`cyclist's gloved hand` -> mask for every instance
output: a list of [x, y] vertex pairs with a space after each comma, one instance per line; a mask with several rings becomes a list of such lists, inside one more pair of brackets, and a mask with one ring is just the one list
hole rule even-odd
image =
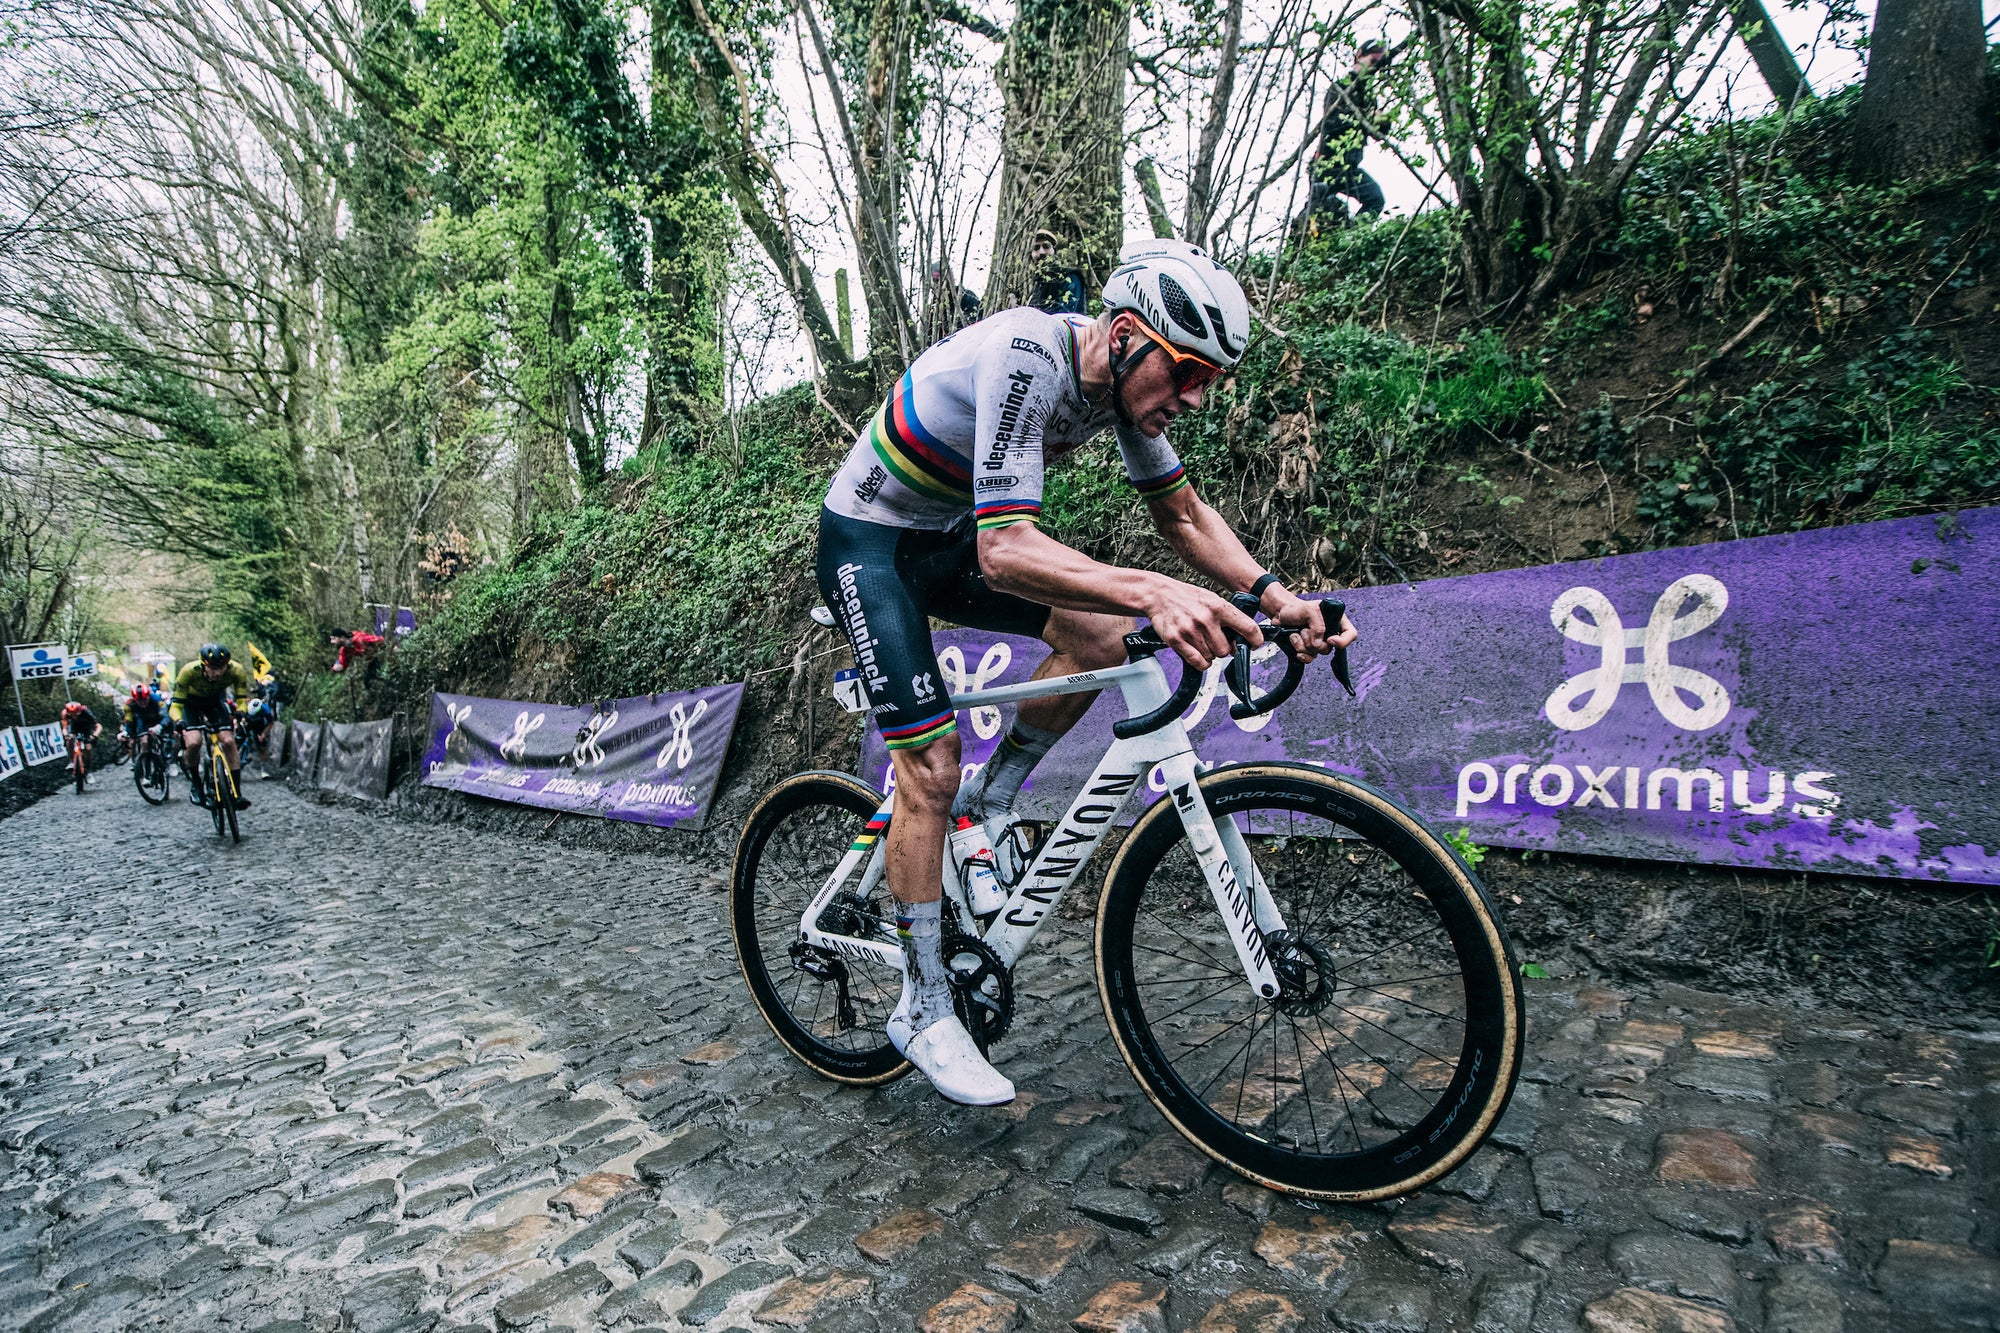
[[1145, 610], [1157, 635], [1195, 670], [1205, 670], [1212, 661], [1229, 655], [1231, 650], [1230, 631], [1257, 647], [1264, 640], [1254, 621], [1213, 592], [1161, 575]]

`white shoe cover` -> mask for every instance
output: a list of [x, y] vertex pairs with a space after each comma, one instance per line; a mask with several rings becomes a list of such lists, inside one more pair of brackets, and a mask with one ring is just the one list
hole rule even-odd
[[1015, 1086], [989, 1064], [956, 1015], [932, 1023], [920, 1033], [911, 1034], [907, 995], [885, 1025], [892, 1044], [924, 1074], [943, 1097], [957, 1103], [976, 1106], [1001, 1105], [1015, 1100]]

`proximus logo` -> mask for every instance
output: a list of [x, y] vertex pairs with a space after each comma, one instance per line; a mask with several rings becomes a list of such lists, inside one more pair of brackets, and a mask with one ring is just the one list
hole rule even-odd
[[[1721, 723], [1730, 711], [1731, 699], [1722, 684], [1704, 673], [1671, 663], [1669, 645], [1711, 626], [1728, 606], [1729, 594], [1721, 581], [1701, 573], [1674, 580], [1659, 596], [1644, 629], [1625, 629], [1617, 610], [1600, 590], [1585, 586], [1572, 587], [1555, 598], [1550, 611], [1552, 623], [1569, 640], [1601, 648], [1600, 666], [1571, 677], [1547, 696], [1544, 712], [1556, 727], [1580, 732], [1605, 718], [1625, 683], [1644, 683], [1657, 709], [1668, 722], [1688, 731], [1702, 731]], [[1688, 598], [1696, 598], [1696, 607], [1683, 617], [1680, 609]], [[1679, 697], [1682, 691], [1700, 700], [1699, 707], [1691, 707]], [[1627, 656], [1632, 648], [1641, 650], [1641, 662], [1631, 663]]]

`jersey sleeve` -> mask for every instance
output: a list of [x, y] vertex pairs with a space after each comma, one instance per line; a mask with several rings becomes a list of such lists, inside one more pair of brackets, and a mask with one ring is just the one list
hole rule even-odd
[[1064, 391], [1066, 370], [1058, 356], [1060, 348], [1052, 333], [1023, 320], [1019, 331], [1003, 339], [996, 337], [974, 362], [972, 387], [976, 417], [972, 466], [975, 522], [980, 531], [1021, 523], [1040, 521], [1044, 478], [1043, 432], [1050, 409]]
[[1164, 434], [1149, 437], [1132, 428], [1120, 424], [1116, 432], [1122, 462], [1128, 478], [1141, 497], [1148, 501], [1160, 499], [1188, 485], [1185, 469]]

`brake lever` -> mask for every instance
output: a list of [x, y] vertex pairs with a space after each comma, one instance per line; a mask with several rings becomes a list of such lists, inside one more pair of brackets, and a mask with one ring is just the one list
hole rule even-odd
[[[1324, 636], [1330, 639], [1339, 633], [1346, 608], [1344, 602], [1323, 600], [1316, 603], [1320, 607]], [[1350, 697], [1356, 697], [1356, 691], [1351, 681], [1346, 646], [1341, 646], [1334, 649], [1331, 656], [1331, 669], [1335, 677]]]

